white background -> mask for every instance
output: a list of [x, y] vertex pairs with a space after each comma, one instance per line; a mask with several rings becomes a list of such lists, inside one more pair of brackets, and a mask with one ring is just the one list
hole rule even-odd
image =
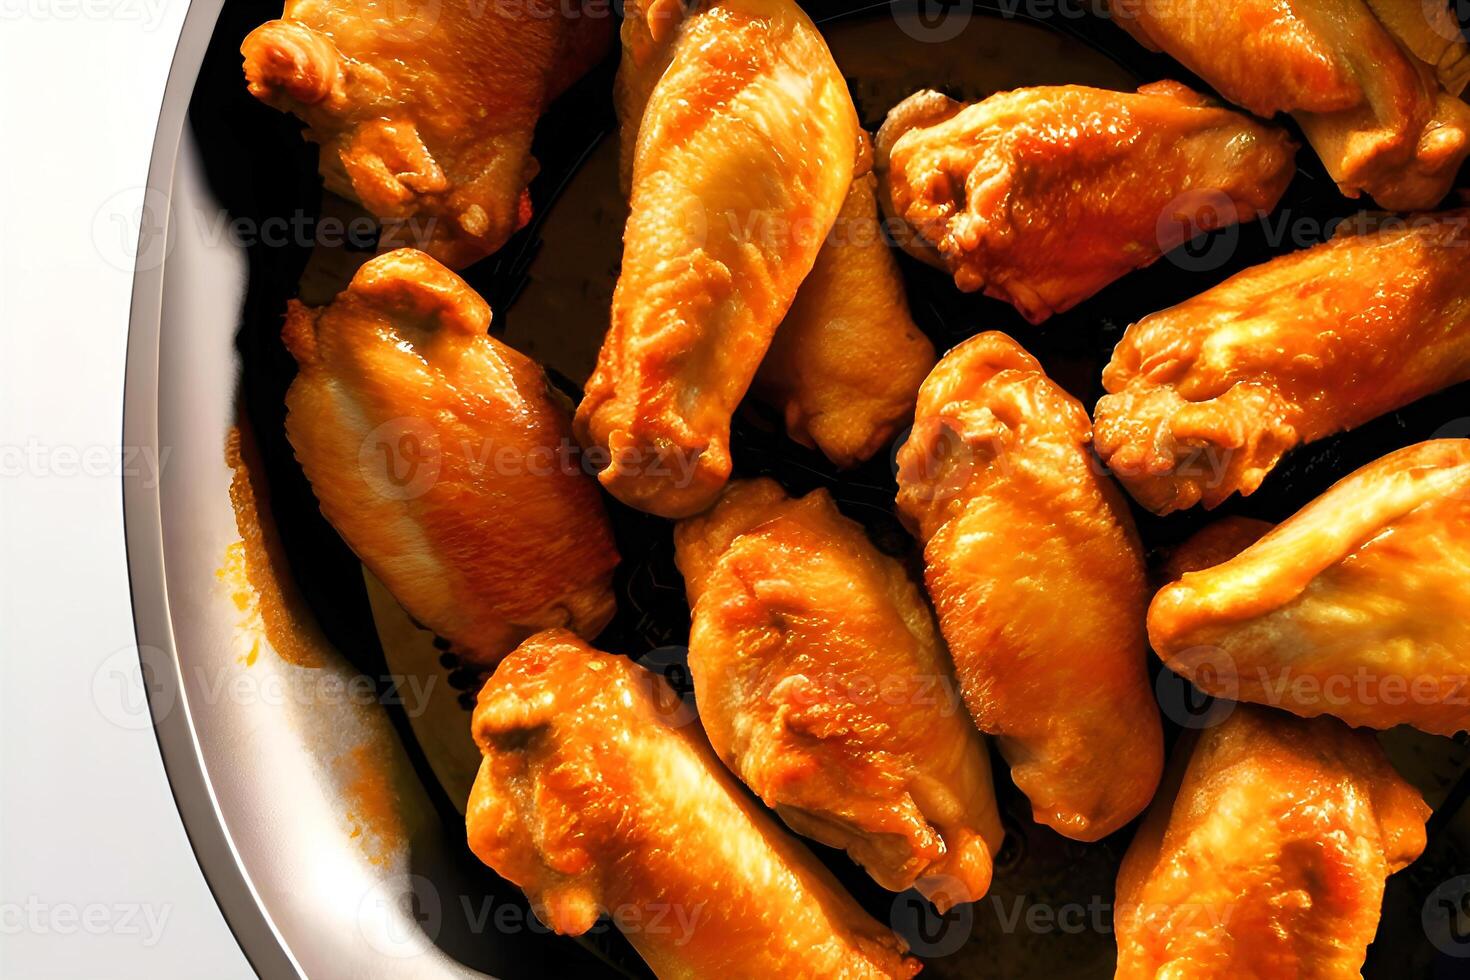
[[125, 344], [131, 285], [129, 263], [164, 83], [186, 8], [186, 0], [0, 0], [0, 979], [227, 979], [252, 977], [201, 876], [173, 804], [152, 731], [122, 729], [103, 717], [92, 695], [93, 679], [109, 657], [134, 644], [125, 564], [119, 454]]

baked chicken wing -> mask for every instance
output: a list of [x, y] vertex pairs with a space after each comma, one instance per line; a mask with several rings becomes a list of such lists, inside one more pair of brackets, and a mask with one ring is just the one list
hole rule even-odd
[[1428, 441], [1393, 453], [1354, 472], [1235, 557], [1191, 573], [1160, 591], [1151, 604], [1147, 623], [1154, 648], [1167, 665], [1209, 694], [1279, 707], [1307, 717], [1330, 713], [1355, 726], [1386, 728], [1403, 723], [1445, 736], [1470, 728], [1470, 626], [1460, 611], [1470, 607], [1470, 439]]
[[741, 790], [711, 751], [696, 724], [677, 725], [677, 695], [661, 678], [628, 660], [591, 649], [571, 634], [558, 629], [531, 637], [504, 661], [481, 691], [471, 724], [483, 757], [465, 816], [470, 847], [481, 860], [526, 892], [538, 917], [558, 933], [578, 935], [592, 927], [601, 913], [610, 915], [660, 978], [750, 977], [908, 978], [920, 969], [898, 937], [868, 916], [820, 864]]
[[875, 177], [863, 160], [863, 173], [855, 177], [833, 228], [776, 334], [755, 378], [753, 393], [783, 412], [788, 433], [797, 443], [817, 448], [839, 467], [850, 467], [873, 456], [910, 420], [919, 386], [935, 363], [934, 347], [912, 320], [898, 266], [889, 250], [878, 221]]
[[288, 0], [283, 17], [256, 28], [241, 45], [251, 94], [306, 121], [309, 138], [321, 144], [320, 167], [328, 190], [359, 202], [384, 223], [384, 245], [416, 245], [451, 267], [460, 268], [496, 250], [531, 217], [528, 183], [537, 168], [530, 151], [534, 125], [547, 103], [600, 57], [610, 34], [610, 17], [553, 0], [525, 0], [514, 7], [457, 0], [405, 4], [388, 0]]
[[1072, 85], [1018, 89], [965, 106], [931, 90], [913, 95], [892, 110], [878, 135], [878, 162], [886, 206], [914, 232], [906, 249], [952, 274], [957, 287], [1007, 301], [1035, 324], [1070, 308], [1132, 270], [1146, 266], [1200, 231], [1253, 219], [1273, 209], [1293, 175], [1294, 147], [1283, 132], [1224, 108], [1175, 82], [1158, 82], [1131, 94]]
[[1124, 858], [1117, 882], [1117, 980], [1152, 980], [1177, 977], [1192, 980], [1345, 980], [1358, 977], [1377, 928], [1386, 878], [1415, 860], [1425, 847], [1428, 808], [1413, 787], [1398, 776], [1374, 738], [1331, 719], [1306, 720], [1242, 705], [1219, 725], [1185, 737], [1176, 748], [1167, 780]]
[[[729, 428], [731, 414], [749, 387], [772, 336], [813, 263], [850, 186], [859, 132], [850, 96], [823, 38], [793, 0], [703, 0], [684, 18], [666, 17], [648, 29], [649, 59], [663, 66], [648, 91], [632, 157], [630, 215], [626, 228], [621, 273], [614, 293], [610, 328], [575, 421], [582, 444], [606, 457], [599, 479], [621, 501], [661, 516], [682, 517], [703, 510], [715, 499], [730, 474]], [[648, 6], [629, 9], [632, 16], [649, 16]], [[653, 3], [653, 14], [674, 5]]]
[[709, 513], [680, 523], [674, 541], [693, 610], [689, 663], [703, 724], [719, 757], [797, 832], [846, 851], [884, 887], [898, 892], [916, 886], [942, 909], [983, 896], [1003, 834], [996, 809], [986, 748], [959, 699], [948, 658], [928, 605], [899, 562], [878, 552], [860, 525], [842, 516], [825, 490], [794, 501], [772, 480], [732, 482]]
[[491, 311], [463, 280], [421, 252], [403, 249], [369, 260], [330, 306], [314, 309], [292, 301], [282, 336], [300, 369], [287, 394], [287, 435], [328, 521], [414, 618], [452, 642], [456, 651], [480, 664], [492, 664], [532, 632], [561, 625], [594, 637], [615, 611], [610, 579], [618, 557], [596, 485], [581, 469], [570, 438], [569, 409], [535, 363], [487, 335]]
[[1343, 193], [1353, 198], [1366, 191], [1382, 207], [1400, 210], [1430, 209], [1444, 198], [1470, 148], [1470, 109], [1459, 97], [1470, 75], [1470, 55], [1447, 3], [1426, 0], [1110, 0], [1115, 20], [1145, 46], [1173, 55], [1231, 101], [1267, 118], [1280, 111], [1293, 114]]
[[1141, 547], [1124, 501], [1089, 455], [1090, 422], [1080, 404], [1046, 377], [1037, 361], [1002, 333], [972, 337], [944, 357], [921, 388], [913, 431], [898, 455], [899, 512], [924, 544], [926, 579], [969, 711], [980, 729], [995, 736], [1018, 787], [1029, 797], [1037, 820], [1078, 841], [1099, 839], [1134, 818], [1153, 796], [1163, 764], [1159, 712], [1147, 677], [1143, 624], [1147, 595]]
[[1201, 503], [1212, 508], [1234, 493], [1251, 494], [1289, 448], [1354, 427], [1470, 376], [1470, 282], [1466, 262], [1470, 240], [1470, 210], [1387, 220], [1377, 231], [1344, 224], [1332, 241], [1249, 269], [1196, 297], [1130, 325], [1102, 376], [1107, 394], [1096, 407], [1096, 446], [1103, 459], [1141, 504], [1161, 515]]

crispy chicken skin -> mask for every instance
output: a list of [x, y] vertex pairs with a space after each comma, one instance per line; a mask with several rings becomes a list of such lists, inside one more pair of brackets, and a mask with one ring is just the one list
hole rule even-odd
[[1353, 198], [1366, 191], [1382, 207], [1399, 210], [1430, 209], [1444, 198], [1470, 148], [1470, 109], [1459, 97], [1470, 75], [1470, 56], [1448, 4], [1422, 0], [1111, 0], [1115, 21], [1146, 46], [1177, 58], [1230, 100], [1266, 118], [1278, 112], [1293, 113], [1342, 192]]
[[1352, 428], [1470, 376], [1470, 279], [1465, 262], [1470, 241], [1470, 210], [1388, 219], [1379, 231], [1342, 226], [1333, 241], [1250, 268], [1200, 295], [1129, 326], [1102, 375], [1106, 394], [1096, 408], [1096, 446], [1101, 457], [1142, 505], [1162, 515], [1200, 503], [1212, 508], [1234, 493], [1251, 494], [1289, 448]]
[[565, 630], [553, 630], [531, 637], [504, 661], [481, 691], [471, 725], [483, 757], [465, 816], [470, 847], [482, 861], [525, 891], [538, 917], [560, 934], [582, 934], [604, 913], [617, 924], [634, 923], [627, 937], [660, 978], [755, 977], [911, 978], [920, 968], [899, 938], [867, 915], [820, 863], [744, 793], [711, 751], [697, 724], [675, 725], [677, 696], [661, 678], [624, 658], [596, 651]]
[[879, 133], [877, 156], [885, 206], [918, 236], [905, 245], [916, 256], [949, 271], [961, 291], [977, 291], [1012, 304], [1033, 324], [1070, 308], [1132, 270], [1146, 266], [1201, 231], [1253, 219], [1273, 209], [1293, 175], [1294, 146], [1282, 131], [1223, 108], [1176, 82], [1158, 82], [1131, 94], [1073, 85], [1017, 89], [966, 106], [931, 91], [918, 93], [893, 108]]
[[879, 227], [875, 175], [868, 171], [854, 178], [834, 227], [776, 334], [755, 378], [754, 394], [783, 411], [788, 434], [800, 444], [817, 448], [840, 468], [851, 467], [872, 457], [911, 419], [918, 388], [935, 363], [935, 348], [912, 320], [900, 272]]
[[[680, 21], [649, 30], [650, 43], [670, 46], [646, 56], [665, 66], [649, 90], [632, 157], [630, 213], [609, 330], [574, 424], [582, 444], [607, 455], [600, 479], [613, 495], [634, 507], [665, 517], [685, 517], [710, 506], [730, 474], [729, 421], [837, 215], [851, 182], [859, 130], [850, 95], [821, 35], [793, 0], [706, 0]], [[630, 82], [619, 87], [626, 116]], [[643, 28], [625, 25], [625, 37]]]
[[597, 488], [573, 455], [567, 407], [535, 363], [487, 335], [491, 309], [460, 278], [423, 253], [405, 248], [368, 261], [331, 305], [314, 310], [292, 301], [282, 336], [300, 369], [287, 394], [287, 435], [327, 519], [412, 616], [452, 642], [456, 650], [477, 663], [492, 664], [532, 632], [560, 625], [594, 637], [615, 612], [610, 578], [618, 557]]
[[1152, 645], [1166, 665], [1208, 693], [1233, 699], [1268, 704], [1308, 717], [1330, 713], [1355, 726], [1383, 728], [1404, 724], [1447, 736], [1470, 727], [1470, 626], [1458, 611], [1470, 607], [1470, 439], [1428, 441], [1395, 452], [1351, 474], [1237, 556], [1188, 575], [1157, 593], [1147, 615]]
[[1167, 780], [1124, 858], [1117, 882], [1117, 980], [1151, 980], [1176, 977], [1203, 980], [1339, 980], [1358, 977], [1377, 928], [1386, 878], [1414, 861], [1425, 847], [1425, 823], [1430, 811], [1417, 792], [1396, 773], [1374, 738], [1327, 717], [1310, 721], [1241, 704], [1218, 726], [1185, 736], [1175, 750]]
[[1201, 571], [1230, 560], [1272, 530], [1273, 525], [1269, 522], [1238, 516], [1228, 516], [1212, 522], [1196, 532], [1170, 552], [1160, 571], [1160, 578], [1163, 584], [1171, 584], [1187, 573]]
[[611, 31], [611, 18], [548, 0], [526, 0], [515, 7], [450, 0], [428, 4], [334, 0], [288, 0], [283, 17], [254, 29], [241, 46], [249, 88], [254, 96], [307, 122], [309, 138], [321, 144], [320, 167], [329, 191], [358, 201], [384, 223], [384, 246], [414, 244], [453, 268], [461, 268], [496, 250], [531, 217], [527, 185], [537, 167], [530, 153], [533, 129], [545, 105], [600, 57]]
[[1030, 798], [1036, 820], [1076, 840], [1096, 840], [1133, 819], [1152, 798], [1162, 767], [1162, 725], [1146, 672], [1143, 620], [1148, 596], [1141, 548], [1125, 503], [1088, 452], [1090, 423], [1080, 404], [1046, 377], [1037, 361], [1006, 335], [992, 332], [972, 337], [943, 358], [921, 388], [913, 432], [898, 454], [899, 511], [924, 545], [927, 582], [967, 705], [980, 730], [995, 735], [1017, 785]]
[[704, 726], [719, 757], [795, 830], [830, 846], [844, 848], [881, 886], [897, 892], [916, 886], [942, 910], [985, 894], [1003, 834], [996, 808], [987, 751], [958, 697], [951, 666], [928, 605], [899, 562], [878, 552], [861, 526], [841, 515], [825, 490], [794, 501], [772, 479], [732, 482], [709, 513], [680, 522], [675, 534], [677, 556], [694, 612], [688, 659]]

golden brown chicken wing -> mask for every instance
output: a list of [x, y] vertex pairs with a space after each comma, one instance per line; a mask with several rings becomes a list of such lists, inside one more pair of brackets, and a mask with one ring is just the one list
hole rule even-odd
[[1223, 108], [1176, 82], [1159, 82], [1131, 94], [1078, 86], [1038, 87], [1005, 92], [966, 107], [935, 92], [919, 92], [894, 108], [878, 135], [878, 164], [886, 206], [917, 235], [905, 248], [953, 274], [957, 287], [1008, 301], [1034, 324], [1067, 310], [1130, 271], [1148, 265], [1199, 231], [1257, 218], [1274, 207], [1292, 177], [1295, 148], [1283, 132]]
[[1470, 607], [1470, 439], [1428, 441], [1393, 453], [1351, 474], [1234, 558], [1185, 576], [1156, 595], [1148, 614], [1149, 637], [1164, 663], [1210, 694], [1276, 706], [1307, 717], [1330, 713], [1353, 725], [1383, 728], [1404, 724], [1446, 735], [1470, 728], [1470, 626], [1458, 611]]
[[371, 0], [288, 0], [283, 17], [255, 29], [241, 45], [250, 92], [263, 101], [306, 121], [308, 137], [321, 144], [320, 167], [329, 191], [358, 201], [384, 223], [384, 247], [413, 244], [451, 267], [460, 268], [498, 249], [531, 216], [527, 186], [537, 167], [530, 153], [534, 125], [547, 103], [600, 57], [612, 30], [609, 16], [554, 0], [528, 0], [515, 6], [478, 5], [468, 0], [413, 4]]
[[680, 523], [674, 539], [694, 613], [688, 661], [704, 726], [719, 757], [797, 832], [846, 851], [884, 887], [898, 892], [915, 886], [942, 909], [983, 896], [1003, 834], [996, 809], [986, 748], [959, 699], [947, 655], [923, 595], [896, 560], [880, 554], [858, 524], [842, 516], [825, 490], [794, 501], [773, 480], [732, 482], [711, 512]]
[[1143, 619], [1147, 596], [1141, 547], [1123, 499], [1088, 454], [1090, 424], [1080, 404], [1046, 377], [1037, 361], [1002, 333], [986, 333], [970, 339], [943, 357], [920, 391], [913, 433], [898, 454], [899, 512], [925, 545], [926, 581], [971, 714], [981, 730], [994, 735], [1038, 821], [1078, 840], [1096, 840], [1135, 817], [1153, 795], [1162, 766], [1162, 725], [1146, 672]]
[[610, 579], [618, 558], [596, 485], [581, 469], [570, 436], [568, 407], [535, 363], [487, 335], [491, 309], [460, 278], [421, 252], [405, 249], [377, 257], [364, 265], [331, 305], [314, 310], [292, 301], [282, 338], [301, 368], [287, 395], [287, 434], [326, 518], [411, 615], [453, 643], [457, 651], [480, 663], [492, 664], [532, 632], [560, 625], [594, 637], [615, 611]]
[[1117, 980], [1172, 978], [1195, 980], [1340, 980], [1359, 977], [1367, 946], [1376, 933], [1386, 878], [1411, 863], [1423, 851], [1428, 808], [1415, 790], [1395, 773], [1375, 739], [1331, 719], [1306, 720], [1240, 705], [1221, 725], [1186, 736], [1175, 750], [1168, 778], [1128, 851], [1118, 874], [1115, 923], [1118, 945]]
[[1288, 449], [1353, 427], [1470, 376], [1470, 275], [1465, 274], [1470, 245], [1469, 210], [1386, 220], [1381, 230], [1367, 230], [1357, 221], [1341, 227], [1332, 241], [1249, 269], [1196, 297], [1130, 325], [1102, 376], [1107, 392], [1096, 408], [1096, 446], [1101, 456], [1141, 505], [1162, 514], [1201, 503], [1212, 508], [1234, 493], [1251, 494]]
[[1278, 112], [1292, 112], [1342, 191], [1351, 198], [1366, 190], [1382, 207], [1407, 211], [1431, 208], [1444, 198], [1470, 149], [1470, 110], [1459, 97], [1470, 75], [1470, 54], [1447, 4], [1420, 0], [1110, 0], [1116, 21], [1144, 45], [1177, 58], [1230, 100], [1266, 118]]
[[479, 694], [472, 730], [484, 756], [465, 815], [470, 848], [491, 868], [525, 890], [538, 917], [558, 933], [579, 935], [608, 913], [660, 978], [749, 977], [909, 978], [920, 969], [898, 937], [868, 916], [815, 859], [748, 798], [712, 753], [696, 724], [676, 725], [676, 695], [661, 678], [624, 658], [595, 651], [564, 630], [532, 636], [503, 662]]
[[837, 221], [776, 334], [755, 378], [753, 393], [783, 411], [789, 436], [803, 445], [818, 448], [839, 467], [850, 467], [873, 456], [911, 419], [918, 388], [936, 361], [933, 345], [912, 320], [898, 266], [889, 250], [878, 221], [875, 178], [864, 154]]
[[630, 213], [609, 331], [575, 422], [582, 444], [606, 456], [600, 479], [613, 494], [632, 506], [664, 516], [684, 517], [708, 507], [730, 476], [729, 422], [843, 202], [851, 181], [858, 131], [850, 96], [822, 37], [793, 0], [708, 0], [683, 19], [648, 31], [650, 43], [670, 46], [646, 56], [665, 66], [648, 92], [633, 154]]

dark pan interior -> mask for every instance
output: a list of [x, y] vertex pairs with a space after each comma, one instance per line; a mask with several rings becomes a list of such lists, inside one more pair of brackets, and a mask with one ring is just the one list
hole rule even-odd
[[[880, 920], [893, 923], [927, 959], [927, 976], [1112, 976], [1112, 944], [1106, 907], [1131, 826], [1096, 845], [1076, 845], [1030, 822], [1028, 807], [997, 758], [997, 781], [1008, 832], [991, 895], [971, 909], [940, 920], [912, 895], [895, 897], [878, 888], [841, 854], [816, 848], [836, 874]], [[1299, 173], [1273, 219], [1199, 240], [1036, 329], [1003, 303], [957, 292], [947, 277], [900, 254], [915, 317], [941, 351], [982, 329], [1000, 329], [1019, 339], [1058, 381], [1090, 407], [1102, 393], [1099, 373], [1128, 322], [1182, 300], [1272, 255], [1322, 240], [1322, 226], [1361, 209], [1340, 195], [1300, 136]], [[238, 398], [264, 458], [272, 506], [297, 582], [331, 640], [369, 677], [387, 676], [357, 560], [320, 514], [283, 434], [284, 394], [295, 368], [278, 337], [285, 302], [295, 295], [319, 303], [344, 281], [318, 272], [309, 235], [301, 240], [247, 246], [249, 281], [236, 342], [244, 369]], [[238, 48], [248, 30], [280, 13], [280, 0], [230, 0], [219, 19], [188, 113], [211, 187], [228, 215], [260, 226], [274, 216], [311, 223], [319, 214], [349, 212], [321, 192], [314, 146], [300, 139], [300, 123], [253, 101], [243, 86]], [[1298, 449], [1249, 500], [1233, 499], [1211, 514], [1197, 510], [1161, 519], [1134, 508], [1140, 531], [1153, 556], [1205, 524], [1229, 513], [1280, 521], [1346, 473], [1396, 448], [1437, 435], [1470, 436], [1469, 385], [1460, 385], [1344, 435]], [[554, 104], [538, 130], [535, 154], [542, 168], [531, 189], [538, 217], [499, 253], [463, 272], [494, 308], [498, 327], [527, 284], [528, 270], [542, 249], [542, 219], [591, 151], [616, 132], [610, 95], [616, 52]], [[687, 639], [689, 614], [673, 559], [671, 524], [608, 501], [623, 559], [617, 578], [620, 611], [597, 645], [657, 664], [683, 691], [690, 689], [680, 650]], [[1432, 745], [1460, 775], [1425, 791], [1438, 804], [1427, 851], [1415, 865], [1390, 881], [1381, 931], [1369, 955], [1366, 977], [1464, 975], [1426, 940], [1420, 913], [1435, 886], [1470, 869], [1461, 809], [1470, 790], [1464, 738]], [[826, 486], [848, 515], [864, 523], [883, 550], [913, 560], [913, 543], [894, 517], [893, 449], [856, 470], [839, 474], [824, 458], [789, 441], [769, 414], [753, 406], [736, 417], [733, 442], [738, 476], [772, 475], [795, 494]], [[502, 977], [538, 977], [565, 970], [579, 976], [647, 974], [617, 931], [603, 926], [579, 945], [533, 930], [487, 937], [454, 928], [448, 915], [438, 944], [463, 963]], [[977, 4], [969, 31], [1013, 29], [1016, 22], [1037, 23], [1113, 60], [1142, 82], [1171, 77], [1207, 89], [1173, 60], [1144, 51], [1110, 24], [1063, 0], [1021, 18], [1014, 3]], [[462, 819], [429, 770], [400, 709], [388, 709], [440, 812], [460, 880], [436, 882], [445, 894], [484, 895], [525, 907], [520, 892], [481, 866], [465, 846]], [[892, 21], [896, 43], [909, 43], [893, 21], [896, 5], [815, 1], [804, 4], [820, 24], [868, 18]], [[1034, 904], [1088, 910], [1082, 928], [1031, 929], [1014, 916]], [[1166, 676], [1160, 688], [1168, 716], [1186, 722], [1208, 709]], [[371, 254], [374, 241], [358, 239], [321, 264], [347, 267]], [[864, 103], [862, 85], [853, 85], [864, 124], [875, 129], [889, 105]], [[929, 84], [972, 98], [981, 95], [932, 79]], [[553, 372], [554, 380], [576, 395], [576, 383]], [[968, 44], [965, 32], [945, 44]], [[1171, 742], [1180, 727], [1167, 721]]]

